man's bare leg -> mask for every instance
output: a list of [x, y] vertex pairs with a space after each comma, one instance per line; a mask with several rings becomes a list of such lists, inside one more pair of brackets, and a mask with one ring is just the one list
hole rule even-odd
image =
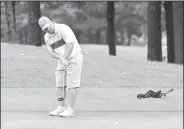
[[67, 93], [67, 102], [68, 100], [67, 106], [69, 109], [74, 110], [75, 103], [77, 95], [77, 88], [68, 88]]
[[66, 86], [66, 81], [64, 80], [66, 80], [63, 75], [63, 72], [61, 71], [56, 71], [55, 76], [56, 74], [56, 90], [57, 104], [57, 108], [53, 111], [48, 113], [53, 116], [57, 115], [62, 112], [63, 112], [65, 108], [64, 109], [65, 105], [66, 91], [66, 87], [63, 88], [63, 86]]
[[67, 97], [66, 95], [67, 105], [66, 110], [58, 114], [60, 115], [58, 116], [67, 117], [75, 116], [74, 108], [77, 95], [77, 88], [68, 88], [67, 91]]

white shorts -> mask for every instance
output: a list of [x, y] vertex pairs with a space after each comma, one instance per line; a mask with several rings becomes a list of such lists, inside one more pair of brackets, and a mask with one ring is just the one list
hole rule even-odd
[[66, 88], [78, 88], [80, 87], [81, 77], [82, 68], [83, 62], [83, 56], [81, 52], [77, 53], [75, 57], [74, 57], [69, 61], [69, 65], [66, 68], [66, 75], [67, 73], [65, 80], [66, 78], [66, 84], [64, 84], [64, 81], [65, 69], [64, 65], [58, 60], [58, 63], [55, 74], [56, 80], [56, 87], [63, 87], [64, 85], [68, 87]]

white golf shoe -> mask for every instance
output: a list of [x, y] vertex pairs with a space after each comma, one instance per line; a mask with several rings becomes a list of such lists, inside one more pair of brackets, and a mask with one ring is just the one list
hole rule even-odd
[[65, 111], [65, 108], [61, 106], [59, 106], [53, 111], [49, 112], [49, 115], [53, 116], [60, 115], [58, 114], [62, 112]]
[[70, 108], [66, 108], [63, 112], [59, 113], [59, 116], [62, 117], [74, 117], [75, 115], [75, 114], [74, 110]]

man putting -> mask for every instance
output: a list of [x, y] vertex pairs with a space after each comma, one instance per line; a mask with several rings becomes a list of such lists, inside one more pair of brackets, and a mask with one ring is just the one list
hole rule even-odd
[[[58, 104], [57, 108], [53, 111], [48, 113], [53, 116], [58, 115], [63, 117], [74, 116], [75, 116], [74, 107], [75, 102], [77, 95], [77, 90], [80, 86], [81, 74], [82, 71], [83, 57], [81, 50], [81, 48], [77, 40], [75, 35], [69, 26], [52, 22], [49, 18], [43, 16], [39, 19], [38, 23], [43, 31], [46, 33], [44, 37], [45, 42], [47, 47], [50, 54], [53, 58], [57, 59], [57, 66], [55, 74], [56, 79], [57, 99]], [[66, 73], [66, 79], [65, 77], [64, 79], [65, 75]]]

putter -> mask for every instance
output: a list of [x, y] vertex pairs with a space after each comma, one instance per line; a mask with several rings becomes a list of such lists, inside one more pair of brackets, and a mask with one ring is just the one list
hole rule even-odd
[[59, 101], [64, 101], [65, 99], [65, 87], [67, 86], [66, 83], [67, 72], [65, 67], [63, 78], [63, 98], [62, 96], [57, 99]]
[[65, 87], [67, 86], [66, 83], [67, 72], [65, 67], [64, 73], [63, 84], [63, 101], [65, 97]]

